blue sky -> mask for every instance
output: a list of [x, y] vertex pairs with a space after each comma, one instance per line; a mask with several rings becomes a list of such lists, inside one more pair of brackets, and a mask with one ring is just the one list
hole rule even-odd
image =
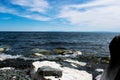
[[120, 0], [0, 0], [0, 31], [106, 31], [119, 32], [120, 30]]

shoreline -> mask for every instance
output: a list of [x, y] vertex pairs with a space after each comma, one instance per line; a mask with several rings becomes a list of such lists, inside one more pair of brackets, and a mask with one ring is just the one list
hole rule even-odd
[[[36, 58], [28, 58], [22, 57], [14, 59], [8, 59], [1, 61], [0, 62], [0, 68], [9, 67], [11, 67], [16, 68], [10, 72], [12, 76], [13, 73], [11, 72], [15, 72], [17, 70], [19, 74], [19, 72], [23, 72], [24, 73], [24, 77], [27, 76], [29, 78], [29, 75], [27, 75], [27, 71], [28, 72], [30, 67], [32, 63], [32, 62], [37, 61], [53, 61], [60, 64], [64, 67], [73, 68], [73, 69], [86, 71], [91, 74], [92, 74], [93, 78], [93, 80], [95, 80], [95, 77], [103, 72], [101, 71], [97, 71], [97, 69], [104, 69], [107, 65], [109, 62], [109, 57], [100, 57], [93, 55], [78, 55], [73, 57], [69, 56], [66, 57], [65, 55], [60, 55], [62, 56], [52, 57], [54, 56], [48, 57], [41, 57], [34, 59]], [[3, 75], [3, 73], [6, 74], [7, 74], [7, 73], [3, 71], [4, 72], [0, 75]], [[30, 80], [30, 79], [24, 79], [26, 80]], [[8, 77], [10, 76], [5, 76]], [[17, 74], [16, 75], [17, 77]]]

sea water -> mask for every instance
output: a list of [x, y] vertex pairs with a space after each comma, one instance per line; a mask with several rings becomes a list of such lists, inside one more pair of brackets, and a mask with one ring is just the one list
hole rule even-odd
[[36, 48], [43, 49], [47, 50], [52, 51], [57, 48], [62, 48], [66, 49], [79, 50], [84, 53], [94, 54], [101, 55], [109, 55], [109, 44], [112, 39], [114, 36], [120, 34], [118, 33], [102, 32], [0, 32], [0, 47], [6, 47], [8, 49], [7, 54], [16, 55], [28, 55], [28, 57], [31, 53], [30, 52], [31, 50]]

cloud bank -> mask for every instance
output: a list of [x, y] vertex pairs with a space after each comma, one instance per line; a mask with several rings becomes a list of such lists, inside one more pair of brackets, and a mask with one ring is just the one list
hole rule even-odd
[[119, 26], [120, 26], [119, 20], [120, 22], [120, 10], [119, 12], [120, 6], [120, 1], [118, 0], [96, 0], [85, 4], [81, 4], [67, 5], [61, 8], [60, 15], [59, 13], [58, 17], [64, 19], [68, 21], [72, 24], [76, 24], [82, 26], [88, 26], [92, 28], [92, 27], [96, 27], [100, 29], [108, 29], [119, 28], [120, 30]]

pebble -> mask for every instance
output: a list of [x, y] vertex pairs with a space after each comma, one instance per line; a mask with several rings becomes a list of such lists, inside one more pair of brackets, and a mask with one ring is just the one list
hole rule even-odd
[[0, 48], [0, 52], [4, 52], [5, 50], [5, 48]]

